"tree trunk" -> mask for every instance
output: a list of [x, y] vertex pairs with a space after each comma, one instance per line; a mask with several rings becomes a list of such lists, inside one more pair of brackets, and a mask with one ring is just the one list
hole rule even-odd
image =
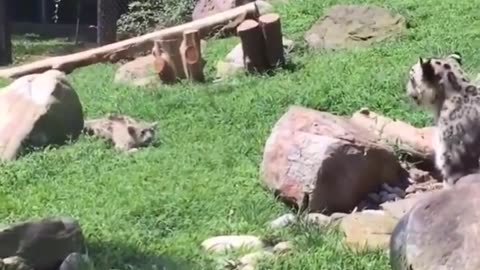
[[184, 32], [184, 37], [182, 43], [180, 47], [180, 52], [182, 59], [184, 72], [187, 78], [192, 81], [203, 82], [205, 78], [203, 72], [204, 61], [202, 57], [200, 41], [200, 38], [198, 30], [190, 30]]
[[285, 62], [283, 44], [281, 24], [280, 17], [278, 14], [273, 13], [269, 14], [262, 15], [259, 19], [264, 37], [265, 41], [266, 50], [266, 54], [269, 66], [273, 68], [280, 66], [283, 66]]
[[243, 52], [243, 58], [245, 66], [249, 72], [264, 72], [268, 67], [266, 56], [265, 47], [265, 43], [261, 29], [259, 23], [253, 20], [245, 20], [241, 25], [237, 27], [237, 32], [241, 40]]
[[94, 64], [101, 62], [113, 62], [130, 57], [136, 53], [150, 51], [153, 46], [153, 40], [176, 37], [180, 37], [184, 31], [192, 29], [198, 29], [202, 37], [212, 27], [225, 24], [239, 16], [243, 16], [244, 13], [255, 14], [262, 14], [270, 11], [271, 5], [263, 1], [257, 1], [252, 3], [232, 9], [201, 19], [184, 24], [160, 30], [137, 37], [135, 37], [100, 47], [68, 55], [53, 57], [16, 67], [0, 70], [0, 77], [9, 78], [15, 78], [33, 73], [43, 72], [49, 69], [57, 69], [68, 73], [77, 68]]
[[115, 0], [97, 0], [97, 42], [99, 45], [103, 45], [112, 43], [116, 42], [117, 22], [117, 13], [118, 3], [115, 2]]
[[12, 63], [12, 50], [11, 39], [10, 26], [7, 9], [9, 8], [7, 4], [8, 0], [0, 0], [0, 65], [7, 65]]

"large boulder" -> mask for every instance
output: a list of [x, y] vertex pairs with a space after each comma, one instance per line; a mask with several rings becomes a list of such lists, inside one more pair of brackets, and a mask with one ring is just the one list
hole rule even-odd
[[4, 262], [10, 258], [20, 258], [26, 265], [39, 270], [55, 269], [72, 253], [83, 253], [85, 250], [83, 233], [77, 221], [71, 218], [46, 218], [38, 220], [24, 222], [6, 226], [0, 229], [0, 257]]
[[384, 183], [393, 183], [400, 179], [404, 172], [396, 158], [393, 150], [390, 146], [380, 143], [378, 137], [359, 126], [342, 117], [323, 112], [297, 106], [292, 106], [278, 121], [273, 128], [270, 135], [265, 144], [263, 159], [261, 166], [261, 176], [264, 183], [285, 201], [301, 207], [307, 203], [311, 212], [345, 212], [353, 210], [361, 200]]
[[118, 68], [114, 78], [115, 83], [121, 83], [130, 85], [134, 86], [143, 87], [151, 85], [160, 82], [160, 80], [157, 74], [155, 74], [153, 64], [155, 59], [153, 55], [149, 53], [149, 55], [138, 57], [135, 59], [124, 64]]
[[50, 70], [43, 73], [27, 75], [19, 78], [4, 88], [0, 90], [0, 160], [10, 160], [16, 157], [22, 145], [28, 145], [36, 147], [40, 147], [52, 144], [62, 144], [70, 139], [75, 140], [80, 135], [84, 123], [82, 106], [77, 94], [63, 72], [56, 70]]
[[396, 226], [390, 241], [390, 257], [392, 270], [427, 270], [450, 269], [475, 270], [480, 268], [480, 258], [477, 253], [480, 246], [480, 238], [478, 234], [480, 230], [480, 183], [471, 182], [459, 185], [452, 189], [431, 192], [426, 196], [421, 198]]
[[328, 10], [325, 15], [318, 20], [305, 35], [305, 39], [311, 48], [320, 49], [337, 49], [359, 47], [364, 47], [376, 42], [381, 41], [398, 34], [402, 32], [406, 29], [406, 21], [401, 15], [393, 14], [387, 10], [381, 7], [370, 5], [335, 5]]

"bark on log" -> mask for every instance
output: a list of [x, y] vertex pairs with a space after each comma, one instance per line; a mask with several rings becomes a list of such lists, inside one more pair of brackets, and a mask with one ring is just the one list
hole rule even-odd
[[434, 131], [434, 127], [417, 128], [402, 121], [394, 120], [371, 111], [367, 108], [363, 108], [355, 113], [351, 116], [351, 121], [363, 127], [376, 134], [380, 139], [386, 143], [394, 145], [403, 151], [407, 152], [411, 156], [425, 160], [431, 159], [434, 153], [432, 143], [432, 139]]
[[281, 22], [279, 15], [275, 13], [271, 13], [260, 16], [259, 20], [262, 30], [264, 37], [266, 50], [266, 54], [268, 62], [270, 68], [274, 68], [279, 66], [283, 66], [285, 62], [282, 33]]
[[160, 30], [137, 37], [132, 38], [115, 43], [73, 54], [49, 58], [24, 65], [0, 70], [0, 77], [9, 78], [15, 78], [29, 74], [42, 72], [51, 69], [58, 69], [68, 73], [77, 68], [101, 62], [113, 62], [123, 58], [126, 58], [136, 53], [150, 51], [153, 46], [153, 40], [180, 37], [184, 31], [192, 29], [198, 29], [203, 37], [212, 27], [225, 24], [239, 16], [244, 16], [244, 13], [253, 14], [256, 16], [270, 12], [272, 8], [270, 4], [264, 1], [256, 1], [251, 3], [232, 9], [195, 21], [169, 28]]
[[175, 66], [172, 60], [168, 54], [161, 48], [160, 42], [155, 42], [154, 47], [152, 52], [155, 58], [154, 65], [153, 63], [154, 69], [159, 76], [160, 80], [165, 83], [168, 84], [174, 83], [177, 79], [176, 77]]
[[374, 191], [383, 183], [393, 183], [400, 179], [404, 173], [394, 153], [394, 149], [386, 144], [379, 143], [378, 136], [342, 117], [298, 106], [291, 106], [287, 112], [278, 120], [265, 144], [260, 174], [264, 183], [286, 202], [292, 203], [302, 208], [308, 203], [308, 211], [313, 212], [347, 212], [353, 210], [367, 194]]
[[255, 72], [265, 72], [268, 68], [268, 64], [266, 56], [265, 43], [261, 27], [260, 27], [259, 23], [253, 20], [246, 20], [237, 27], [237, 32], [241, 40], [243, 52], [243, 56], [244, 64], [248, 71], [252, 73]]
[[183, 66], [184, 72], [187, 78], [192, 81], [203, 82], [205, 78], [203, 72], [204, 61], [202, 57], [201, 47], [200, 40], [200, 36], [197, 30], [184, 31], [184, 35], [182, 43], [180, 47], [180, 53], [182, 57]]

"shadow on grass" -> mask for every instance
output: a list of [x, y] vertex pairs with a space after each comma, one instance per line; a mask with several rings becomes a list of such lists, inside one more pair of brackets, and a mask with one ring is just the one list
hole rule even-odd
[[186, 262], [165, 256], [161, 256], [142, 251], [135, 247], [116, 242], [90, 242], [87, 244], [89, 256], [92, 260], [95, 266], [95, 269], [142, 270], [191, 270], [196, 269]]

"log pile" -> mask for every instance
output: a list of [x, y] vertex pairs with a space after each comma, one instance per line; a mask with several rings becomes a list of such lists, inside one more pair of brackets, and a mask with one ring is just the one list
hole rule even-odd
[[241, 23], [237, 28], [237, 33], [240, 38], [242, 46], [244, 66], [249, 73], [262, 72], [268, 71], [285, 64], [285, 57], [284, 55], [281, 22], [280, 17], [277, 13], [262, 14], [258, 19], [258, 21], [252, 19], [248, 19]]

